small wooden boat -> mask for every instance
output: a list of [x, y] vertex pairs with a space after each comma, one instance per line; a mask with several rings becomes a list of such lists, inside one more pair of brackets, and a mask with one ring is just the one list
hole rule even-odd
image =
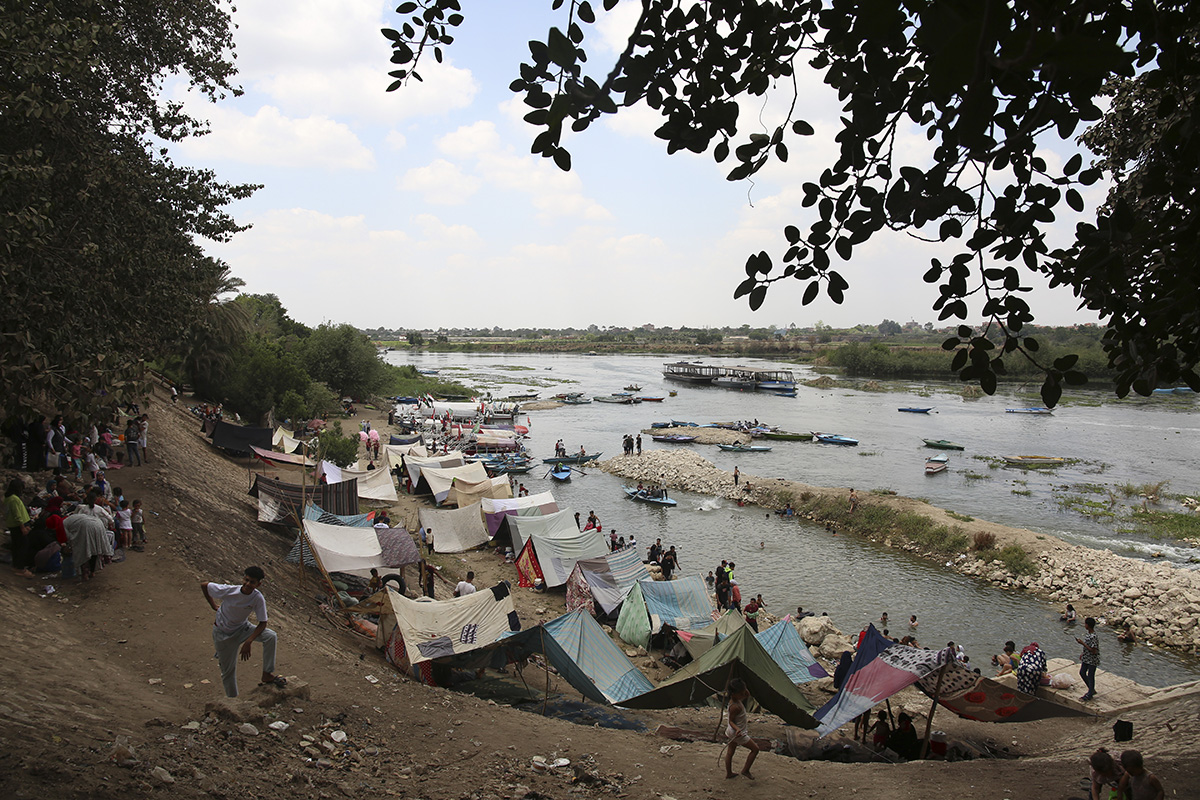
[[605, 403], [631, 405], [635, 403], [635, 398], [630, 395], [617, 395], [596, 396], [593, 398], [596, 402]]
[[1051, 457], [1032, 455], [1021, 455], [1017, 456], [1000, 456], [1009, 465], [1025, 467], [1053, 467], [1065, 464], [1066, 459], [1059, 457]]
[[670, 397], [675, 397], [679, 393], [675, 390], [670, 390], [668, 394], [669, 394]]
[[948, 440], [941, 440], [923, 439], [925, 446], [936, 449], [951, 450], [964, 450], [964, 446], [961, 445]]
[[926, 475], [933, 475], [947, 470], [948, 465], [946, 461], [941, 461], [930, 459], [925, 462], [924, 470]]
[[565, 404], [577, 405], [578, 404], [589, 404], [593, 402], [592, 398], [580, 396], [573, 396], [562, 398], [562, 402]]
[[526, 393], [522, 394], [510, 395], [502, 399], [507, 402], [522, 401], [537, 400], [538, 394], [536, 393]]
[[589, 462], [599, 458], [602, 453], [598, 452], [594, 454], [566, 456], [542, 459], [542, 463], [547, 464], [581, 464]]
[[1025, 408], [1006, 408], [1006, 413], [1040, 415], [1049, 415], [1053, 413], [1052, 410], [1046, 407], [1029, 407]]
[[899, 412], [929, 414], [933, 409], [933, 407], [902, 407], [897, 409]]
[[933, 462], [948, 463], [948, 456], [944, 454], [938, 454], [930, 456], [925, 460], [928, 462]]
[[663, 402], [665, 398], [661, 396], [646, 396], [642, 395], [637, 399], [643, 402]]
[[569, 466], [562, 466], [562, 468], [554, 468], [549, 472], [549, 476], [554, 480], [561, 482], [565, 482], [570, 480], [573, 472]]
[[671, 425], [674, 427], [699, 427], [697, 423], [684, 421], [671, 420]]
[[652, 435], [652, 439], [655, 441], [673, 443], [688, 443], [696, 441], [697, 437], [678, 434], [672, 434], [670, 435]]
[[793, 389], [782, 389], [780, 390], [766, 390], [772, 395], [784, 397], [797, 397], [797, 390]]
[[729, 452], [769, 452], [772, 448], [768, 446], [735, 444], [717, 444], [721, 450]]
[[820, 443], [847, 446], [855, 446], [859, 444], [859, 440], [835, 434], [829, 434], [814, 432], [812, 433], [814, 441]]
[[663, 422], [652, 422], [650, 427], [653, 429], [663, 429], [673, 427], [673, 424], [670, 422]]
[[642, 387], [636, 384], [632, 384], [624, 387], [625, 391], [632, 392], [642, 392]]
[[785, 431], [765, 431], [760, 434], [762, 438], [770, 440], [797, 441], [810, 441], [814, 438], [812, 433], [800, 433]]
[[675, 500], [668, 497], [654, 497], [653, 493], [660, 490], [638, 490], [625, 487], [624, 490], [628, 498], [642, 502], [654, 504], [665, 507], [673, 507], [678, 504]]

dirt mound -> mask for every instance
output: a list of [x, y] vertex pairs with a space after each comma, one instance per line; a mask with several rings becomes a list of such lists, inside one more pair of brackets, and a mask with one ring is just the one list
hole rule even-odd
[[[284, 561], [292, 537], [256, 524], [254, 500], [246, 496], [252, 465], [211, 450], [182, 399], [176, 407], [160, 396], [150, 410], [149, 465], [110, 473], [127, 498], [143, 499], [149, 547], [82, 584], [57, 578], [28, 581], [4, 569], [0, 575], [0, 686], [1, 796], [16, 798], [182, 796], [505, 798], [586, 796], [707, 797], [721, 785], [718, 744], [673, 744], [648, 735], [659, 723], [710, 730], [719, 722], [716, 710], [695, 709], [632, 715], [640, 731], [616, 730], [539, 716], [542, 702], [496, 692], [491, 700], [416, 684], [397, 674], [368, 642], [334, 626], [319, 610], [314, 583]], [[995, 798], [998, 787], [1018, 787], [1028, 797], [1080, 797], [1085, 755], [1111, 737], [1110, 722], [1055, 721], [1003, 727], [960, 722], [941, 711], [934, 727], [1014, 741], [1020, 753], [1051, 758], [900, 766], [808, 763], [766, 754], [756, 765], [755, 795], [764, 798], [831, 797], [861, 791], [867, 796], [922, 799], [944, 792], [959, 798]], [[197, 586], [201, 580], [234, 582], [252, 562], [264, 567], [271, 625], [279, 634], [279, 672], [292, 678], [288, 690], [254, 686], [261, 651], [240, 668], [242, 699], [232, 703], [224, 699], [210, 636], [212, 615]], [[1134, 741], [1169, 787], [1186, 791], [1200, 773], [1196, 758], [1167, 742], [1195, 740], [1196, 707], [1181, 705], [1138, 713]], [[446, 573], [474, 568], [484, 583], [512, 571], [492, 554], [445, 557]], [[525, 621], [561, 614], [562, 596], [517, 592]], [[754, 716], [755, 735], [783, 739], [783, 727], [771, 716]], [[535, 755], [567, 757], [572, 765], [540, 774], [530, 764]], [[415, 502], [404, 497], [393, 518], [414, 522]], [[927, 710], [928, 701], [916, 696], [907, 702], [910, 711]], [[1176, 759], [1165, 765], [1159, 751]]]

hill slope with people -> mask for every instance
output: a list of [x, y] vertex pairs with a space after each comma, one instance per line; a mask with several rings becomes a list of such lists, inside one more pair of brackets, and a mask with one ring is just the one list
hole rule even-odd
[[[109, 479], [147, 509], [147, 547], [102, 570], [91, 581], [0, 574], [0, 686], [0, 746], [4, 753], [0, 795], [16, 798], [125, 798], [165, 791], [180, 797], [288, 796], [296, 798], [391, 796], [462, 798], [605, 796], [700, 798], [726, 787], [719, 744], [670, 742], [650, 735], [658, 723], [715, 730], [718, 709], [603, 713], [635, 731], [540, 716], [541, 697], [518, 710], [515, 699], [489, 700], [416, 683], [396, 673], [370, 642], [331, 622], [319, 607], [319, 588], [284, 559], [293, 537], [256, 523], [256, 501], [247, 496], [252, 465], [212, 450], [189, 411], [160, 394], [149, 408], [150, 446], [146, 465], [112, 472]], [[943, 793], [962, 798], [994, 798], [1003, 789], [1038, 798], [1085, 797], [1086, 756], [1111, 738], [1110, 721], [1057, 720], [999, 727], [953, 720], [943, 710], [934, 726], [1005, 744], [1021, 759], [899, 765], [805, 762], [765, 752], [755, 764], [754, 795], [767, 798], [874, 796], [917, 800]], [[271, 628], [278, 633], [278, 673], [289, 678], [288, 687], [258, 686], [261, 647], [239, 665], [240, 699], [225, 699], [211, 637], [213, 617], [200, 582], [239, 583], [245, 567], [260, 565]], [[1136, 745], [1173, 794], [1200, 780], [1200, 758], [1187, 745], [1200, 737], [1200, 705], [1195, 700], [1131, 713]], [[480, 588], [513, 570], [490, 553], [440, 557], [448, 580], [457, 582], [473, 569]], [[525, 625], [560, 614], [561, 598], [517, 589], [518, 609]], [[784, 726], [770, 715], [750, 714], [753, 735], [784, 739]], [[572, 768], [539, 772], [530, 765], [534, 755], [570, 758]], [[413, 524], [418, 501], [404, 496], [392, 517]], [[905, 701], [910, 712], [928, 712], [928, 701], [915, 695]]]

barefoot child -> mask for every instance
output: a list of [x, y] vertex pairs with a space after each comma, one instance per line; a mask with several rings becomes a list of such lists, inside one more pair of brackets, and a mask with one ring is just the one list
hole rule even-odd
[[891, 732], [890, 725], [885, 711], [879, 711], [877, 717], [877, 722], [870, 728], [873, 735], [872, 741], [874, 746], [877, 750], [881, 750], [885, 747]]
[[753, 739], [748, 735], [745, 701], [751, 696], [742, 679], [735, 679], [730, 681], [728, 688], [729, 699], [727, 711], [728, 719], [726, 734], [729, 741], [726, 747], [725, 762], [727, 778], [735, 778], [736, 774], [732, 770], [732, 759], [737, 746], [741, 745], [749, 751], [741, 774], [750, 779], [754, 778], [750, 770], [759, 750]]
[[124, 549], [131, 549], [132, 545], [133, 526], [132, 525], [132, 512], [128, 500], [120, 500], [119, 509], [117, 516], [118, 538], [117, 547]]
[[140, 551], [144, 549], [146, 538], [144, 528], [144, 518], [141, 499], [136, 499], [132, 501], [131, 512], [131, 517], [133, 537], [135, 548]]

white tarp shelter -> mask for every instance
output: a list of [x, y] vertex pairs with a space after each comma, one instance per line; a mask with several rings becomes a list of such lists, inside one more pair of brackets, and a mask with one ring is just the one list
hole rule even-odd
[[419, 512], [420, 521], [425, 528], [433, 531], [434, 551], [440, 553], [457, 553], [485, 544], [490, 540], [480, 512], [480, 504], [476, 503], [465, 507], [453, 509], [441, 509], [421, 508]]

